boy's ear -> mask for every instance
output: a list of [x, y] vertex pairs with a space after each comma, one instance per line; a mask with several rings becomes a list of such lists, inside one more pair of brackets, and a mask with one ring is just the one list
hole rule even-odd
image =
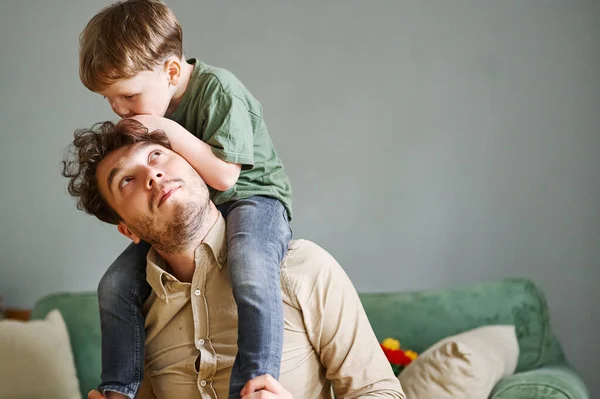
[[181, 60], [177, 59], [177, 57], [170, 57], [165, 63], [165, 70], [168, 74], [169, 84], [174, 86], [178, 84], [181, 76], [182, 65], [181, 64]]
[[136, 233], [132, 231], [121, 221], [118, 225], [118, 231], [125, 236], [131, 240], [136, 244], [138, 244], [141, 240], [141, 239]]

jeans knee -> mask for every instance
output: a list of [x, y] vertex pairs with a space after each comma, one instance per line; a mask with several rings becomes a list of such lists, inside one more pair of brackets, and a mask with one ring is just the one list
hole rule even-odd
[[233, 293], [239, 306], [244, 306], [245, 305], [254, 307], [261, 306], [274, 302], [281, 302], [281, 293], [279, 284], [279, 280], [273, 281], [264, 278], [260, 279], [246, 279], [242, 278], [232, 284]]
[[264, 291], [265, 287], [264, 286], [264, 280], [262, 283], [255, 281], [241, 280], [243, 281], [237, 281], [232, 284], [232, 288], [236, 296], [247, 297], [255, 297], [260, 296], [261, 291]]
[[111, 303], [114, 296], [114, 277], [106, 273], [101, 279], [98, 285], [97, 289], [97, 293], [99, 304], [101, 308], [105, 308]]
[[112, 309], [124, 302], [123, 299], [129, 297], [128, 292], [130, 289], [127, 288], [127, 278], [113, 269], [110, 268], [103, 276], [98, 284], [97, 293], [100, 308], [105, 309]]

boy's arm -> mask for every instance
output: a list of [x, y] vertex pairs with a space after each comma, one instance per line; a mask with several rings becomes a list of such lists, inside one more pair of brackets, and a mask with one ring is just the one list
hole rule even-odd
[[225, 191], [234, 186], [238, 179], [240, 174], [241, 168], [240, 164], [225, 162], [214, 155], [211, 146], [196, 137], [176, 122], [166, 118], [152, 115], [138, 115], [133, 117], [147, 127], [149, 131], [160, 130], [164, 131], [170, 142], [172, 149], [186, 159], [199, 174], [206, 183], [213, 188], [220, 191]]

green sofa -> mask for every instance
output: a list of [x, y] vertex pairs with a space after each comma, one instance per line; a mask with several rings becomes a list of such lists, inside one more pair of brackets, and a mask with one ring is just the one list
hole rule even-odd
[[[442, 338], [484, 325], [497, 324], [515, 324], [520, 350], [517, 373], [497, 383], [490, 397], [496, 399], [589, 399], [589, 393], [580, 377], [569, 365], [551, 328], [546, 301], [540, 289], [531, 281], [523, 279], [509, 279], [494, 282], [482, 283], [451, 289], [413, 292], [375, 293], [362, 293], [361, 299], [374, 329], [379, 339], [390, 337], [399, 339], [403, 345], [420, 353]], [[32, 311], [32, 319], [42, 319], [50, 310], [56, 308], [60, 310], [68, 327], [83, 398], [99, 383], [100, 369], [100, 332], [96, 293], [62, 293], [48, 296], [39, 300]]]

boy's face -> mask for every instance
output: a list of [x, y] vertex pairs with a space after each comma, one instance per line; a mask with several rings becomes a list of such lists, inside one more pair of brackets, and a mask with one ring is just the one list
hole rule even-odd
[[104, 96], [108, 101], [113, 111], [118, 115], [123, 118], [131, 117], [137, 115], [144, 114], [164, 116], [166, 112], [174, 92], [171, 83], [170, 76], [165, 69], [160, 66], [151, 71], [143, 71], [131, 78], [123, 79], [118, 80], [98, 93]]

